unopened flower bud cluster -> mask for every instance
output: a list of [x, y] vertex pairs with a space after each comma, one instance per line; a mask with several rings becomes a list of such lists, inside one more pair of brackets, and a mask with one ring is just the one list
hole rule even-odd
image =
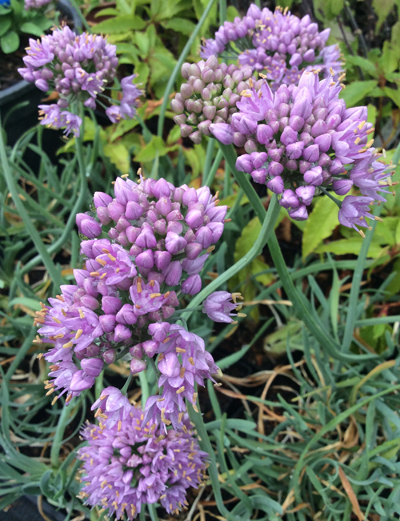
[[[240, 99], [240, 93], [253, 86], [252, 75], [252, 70], [250, 66], [240, 67], [233, 65], [219, 64], [216, 56], [211, 56], [206, 61], [202, 60], [195, 64], [184, 63], [181, 72], [183, 77], [186, 81], [181, 86], [180, 91], [171, 102], [171, 108], [177, 114], [174, 118], [175, 123], [180, 126], [182, 137], [188, 137], [195, 143], [200, 143], [203, 135], [210, 135], [210, 124], [222, 122], [230, 123], [233, 113], [237, 111], [236, 104]], [[238, 142], [242, 139], [238, 136]]]

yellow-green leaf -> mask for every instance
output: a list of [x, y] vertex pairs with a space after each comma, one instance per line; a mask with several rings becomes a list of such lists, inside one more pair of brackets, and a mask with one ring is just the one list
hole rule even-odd
[[347, 107], [352, 107], [354, 106], [365, 97], [377, 86], [378, 82], [374, 80], [370, 80], [366, 81], [357, 81], [353, 82], [340, 92], [340, 98], [344, 99]]
[[128, 151], [126, 147], [121, 143], [113, 143], [107, 144], [104, 148], [104, 153], [117, 168], [124, 174], [128, 174], [130, 165], [130, 156]]
[[338, 216], [338, 207], [332, 200], [327, 197], [319, 197], [305, 224], [302, 243], [302, 253], [303, 259], [316, 250], [316, 249], [323, 240], [331, 235], [332, 231], [339, 225]]
[[[363, 239], [353, 238], [349, 238], [331, 242], [320, 246], [314, 251], [317, 253], [323, 253], [328, 252], [333, 253], [337, 255], [345, 255], [350, 254], [359, 255], [363, 241]], [[386, 250], [380, 247], [379, 244], [372, 242], [370, 247], [368, 251], [367, 257], [374, 258], [378, 256]]]

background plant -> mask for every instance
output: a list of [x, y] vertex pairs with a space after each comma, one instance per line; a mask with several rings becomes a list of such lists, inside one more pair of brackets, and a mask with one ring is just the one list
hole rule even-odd
[[21, 0], [9, 0], [11, 1], [0, 4], [0, 47], [3, 53], [8, 54], [15, 52], [20, 47], [20, 35], [25, 34], [39, 37], [53, 25], [55, 21], [54, 9], [52, 17], [46, 16], [45, 9], [39, 9], [27, 10]]
[[[101, 128], [92, 119], [85, 120], [85, 176], [91, 190], [111, 191], [110, 183], [120, 171], [134, 176], [139, 163], [149, 176], [161, 175], [176, 184], [210, 185], [230, 208], [224, 235], [205, 268], [204, 283], [213, 283], [251, 250], [252, 261], [224, 280], [219, 289], [242, 290], [245, 295], [244, 311], [250, 317], [214, 330], [207, 317], [186, 314], [191, 330], [204, 338], [224, 374], [219, 388], [208, 387], [208, 394], [199, 395], [206, 426], [192, 413], [205, 450], [211, 454], [210, 477], [190, 515], [218, 515], [230, 519], [276, 519], [303, 520], [317, 517], [335, 520], [371, 518], [392, 519], [398, 518], [398, 452], [400, 445], [397, 393], [399, 355], [398, 195], [382, 206], [382, 220], [364, 241], [339, 225], [327, 199], [317, 200], [306, 224], [291, 222], [282, 211], [277, 218], [276, 230], [292, 282], [302, 300], [291, 306], [268, 247], [253, 248], [263, 227], [250, 202], [252, 191], [234, 182], [233, 171], [214, 139], [194, 145], [180, 138], [167, 107], [170, 94], [180, 85], [179, 68], [171, 63], [163, 84], [170, 86], [163, 99], [161, 86], [139, 111], [140, 120]], [[34, 343], [33, 314], [53, 292], [54, 281], [25, 224], [30, 220], [39, 235], [59, 278], [68, 284], [72, 277], [71, 268], [78, 266], [78, 236], [74, 225], [79, 182], [84, 182], [76, 164], [74, 140], [69, 140], [54, 165], [41, 148], [47, 129], [29, 130], [16, 146], [3, 155], [2, 175], [7, 163], [13, 178], [14, 193], [1, 177], [1, 239], [4, 252], [1, 275], [2, 435], [2, 508], [26, 493], [43, 494], [51, 503], [68, 509], [67, 520], [81, 512], [90, 515], [75, 496], [80, 485], [74, 478], [78, 468], [72, 449], [80, 444], [77, 434], [80, 420], [87, 416], [85, 395], [73, 408], [51, 408], [42, 383], [48, 372], [43, 361], [35, 359], [40, 347]], [[395, 80], [378, 87], [379, 80], [349, 59], [351, 47], [355, 60], [363, 53], [361, 40], [352, 24], [350, 12], [360, 25], [360, 4], [314, 3], [314, 12], [321, 24], [333, 24], [334, 36], [348, 60], [346, 103], [367, 103], [376, 128], [386, 128], [382, 141], [388, 149], [387, 160], [397, 162], [397, 105], [382, 88], [398, 89]], [[382, 33], [388, 41], [397, 21], [396, 7], [392, 4], [385, 19], [379, 8], [380, 30], [368, 43], [371, 63], [379, 63], [390, 44], [382, 44]], [[348, 359], [336, 361], [314, 333], [305, 327], [297, 312], [302, 302], [318, 331], [323, 331]], [[107, 370], [102, 387], [128, 376], [129, 369], [121, 361]], [[206, 20], [217, 25], [217, 17], [225, 12], [223, 2], [213, 6]], [[138, 401], [142, 391], [138, 380], [129, 395]], [[181, 61], [197, 56], [191, 42]], [[304, 14], [308, 6], [293, 1], [292, 10]], [[357, 82], [375, 82], [375, 86], [365, 93]], [[146, 379], [152, 393], [157, 384], [150, 371]], [[269, 204], [270, 196], [260, 191], [261, 206]], [[22, 200], [26, 215], [20, 213], [16, 200]], [[86, 396], [91, 404], [101, 388]], [[143, 515], [157, 520], [155, 508]], [[166, 37], [160, 21], [156, 33]], [[26, 157], [28, 152], [35, 157], [39, 167]], [[37, 131], [39, 147], [32, 144]], [[96, 509], [91, 518], [102, 519]]]

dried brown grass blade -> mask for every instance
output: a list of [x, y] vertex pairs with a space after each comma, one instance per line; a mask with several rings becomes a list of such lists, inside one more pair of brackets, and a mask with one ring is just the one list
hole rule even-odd
[[341, 480], [343, 486], [345, 490], [352, 505], [353, 512], [357, 517], [359, 521], [364, 521], [365, 517], [361, 510], [356, 496], [346, 475], [341, 467], [339, 467], [339, 476]]

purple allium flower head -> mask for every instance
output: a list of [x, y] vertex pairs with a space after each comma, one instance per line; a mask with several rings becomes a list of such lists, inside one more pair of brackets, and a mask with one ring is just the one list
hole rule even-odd
[[[341, 68], [339, 47], [335, 45], [325, 47], [330, 32], [329, 28], [319, 33], [317, 23], [312, 23], [308, 14], [301, 19], [280, 7], [273, 12], [266, 8], [261, 10], [253, 3], [242, 19], [238, 17], [232, 22], [225, 22], [215, 34], [215, 39], [204, 40], [200, 55], [204, 60], [218, 57], [232, 59], [232, 54], [237, 56], [241, 66], [250, 66], [253, 71], [266, 71], [266, 78], [271, 81], [272, 89], [276, 90], [282, 83], [287, 84], [297, 83], [299, 77], [304, 70], [316, 70], [326, 76], [332, 74], [336, 76], [340, 74]], [[242, 52], [238, 53], [238, 47]]]
[[[373, 131], [371, 123], [367, 123], [367, 107], [346, 109], [345, 101], [338, 98], [342, 87], [330, 77], [320, 81], [316, 73], [305, 71], [296, 85], [281, 85], [274, 93], [265, 81], [259, 90], [253, 89], [245, 91], [237, 105], [239, 112], [232, 114], [231, 133], [243, 132], [242, 121], [252, 119], [258, 126], [250, 138], [257, 144], [256, 151], [239, 156], [236, 165], [237, 169], [251, 174], [254, 181], [265, 185], [278, 196], [281, 206], [287, 208], [291, 217], [297, 220], [307, 219], [307, 208], [315, 195], [319, 195], [326, 189], [335, 191], [339, 195], [345, 195], [353, 186], [361, 191], [360, 205], [345, 203], [340, 215], [342, 224], [351, 222], [351, 213], [363, 209], [367, 201], [385, 201], [382, 194], [390, 192], [390, 168], [378, 161], [379, 155], [372, 146], [373, 142], [368, 136]], [[226, 132], [226, 124], [215, 124], [210, 128], [217, 137], [221, 129]]]
[[[51, 35], [46, 35], [37, 41], [30, 39], [30, 45], [24, 58], [25, 68], [20, 68], [19, 72], [26, 81], [35, 83], [38, 88], [44, 91], [51, 89], [56, 91], [60, 95], [57, 104], [40, 106], [43, 125], [49, 125], [54, 128], [66, 128], [67, 135], [71, 130], [78, 137], [82, 121], [78, 116], [66, 110], [74, 101], [80, 101], [87, 107], [95, 110], [97, 97], [101, 96], [106, 87], [114, 82], [118, 60], [116, 53], [116, 47], [107, 43], [106, 39], [101, 36], [84, 33], [77, 35], [67, 25], [62, 28], [54, 28]], [[122, 118], [131, 118], [136, 114], [137, 100], [142, 93], [133, 83], [135, 75], [124, 78], [121, 82], [122, 97], [119, 106], [114, 105], [106, 111], [111, 121], [115, 122]], [[43, 0], [25, 0], [32, 5]]]
[[107, 516], [132, 520], [140, 513], [143, 504], [161, 503], [168, 513], [177, 515], [186, 503], [186, 490], [191, 487], [198, 487], [202, 481], [208, 455], [200, 450], [187, 415], [183, 415], [181, 422], [184, 429], [177, 432], [170, 428], [166, 430], [153, 421], [143, 422], [143, 414], [141, 410], [130, 405], [126, 419], [120, 420], [116, 426], [108, 427], [87, 424], [81, 433], [88, 445], [79, 450], [78, 456], [83, 462], [82, 497], [89, 506], [99, 505], [107, 510]]
[[[50, 394], [57, 390], [67, 394], [66, 403], [94, 384], [96, 370], [101, 372], [104, 363], [109, 364], [122, 357], [133, 357], [132, 372], [145, 367], [144, 355], [151, 358], [165, 349], [163, 342], [169, 332], [169, 324], [165, 321], [171, 318], [179, 304], [177, 291], [194, 296], [201, 290], [201, 279], [199, 275], [209, 255], [208, 248], [217, 242], [223, 231], [227, 207], [221, 206], [206, 186], [196, 190], [185, 185], [177, 188], [163, 179], [156, 181], [140, 177], [139, 183], [118, 178], [115, 183], [115, 198], [96, 192], [92, 212], [76, 214], [78, 228], [88, 239], [81, 242], [81, 253], [85, 258], [83, 269], [74, 269], [75, 285], [62, 286], [60, 295], [49, 300], [49, 305], [43, 307], [35, 322], [40, 327], [39, 332], [52, 347], [43, 357], [53, 364], [47, 386]], [[102, 220], [105, 210], [109, 213], [106, 223]]]
[[[232, 113], [237, 111], [236, 104], [240, 97], [240, 93], [253, 85], [251, 77], [252, 73], [251, 67], [246, 66], [239, 68], [234, 65], [218, 64], [218, 60], [214, 55], [205, 61], [201, 60], [196, 64], [191, 65], [186, 62], [182, 67], [182, 75], [186, 82], [181, 86], [181, 90], [171, 102], [171, 108], [177, 115], [173, 120], [180, 126], [182, 137], [188, 137], [196, 143], [200, 142], [203, 135], [210, 135], [210, 126], [215, 123], [230, 122]], [[233, 143], [233, 137], [229, 142]]]
[[157, 385], [162, 389], [159, 396], [149, 398], [146, 403], [144, 421], [147, 422], [151, 418], [162, 422], [166, 427], [172, 423], [175, 430], [182, 429], [182, 419], [186, 410], [185, 397], [197, 411], [197, 393], [195, 393], [195, 381], [199, 385], [204, 386], [204, 380], [208, 379], [215, 383], [213, 376], [221, 373], [214, 361], [212, 355], [205, 350], [205, 345], [202, 338], [187, 331], [179, 325], [170, 325], [169, 333], [159, 348], [158, 368], [161, 374]]

